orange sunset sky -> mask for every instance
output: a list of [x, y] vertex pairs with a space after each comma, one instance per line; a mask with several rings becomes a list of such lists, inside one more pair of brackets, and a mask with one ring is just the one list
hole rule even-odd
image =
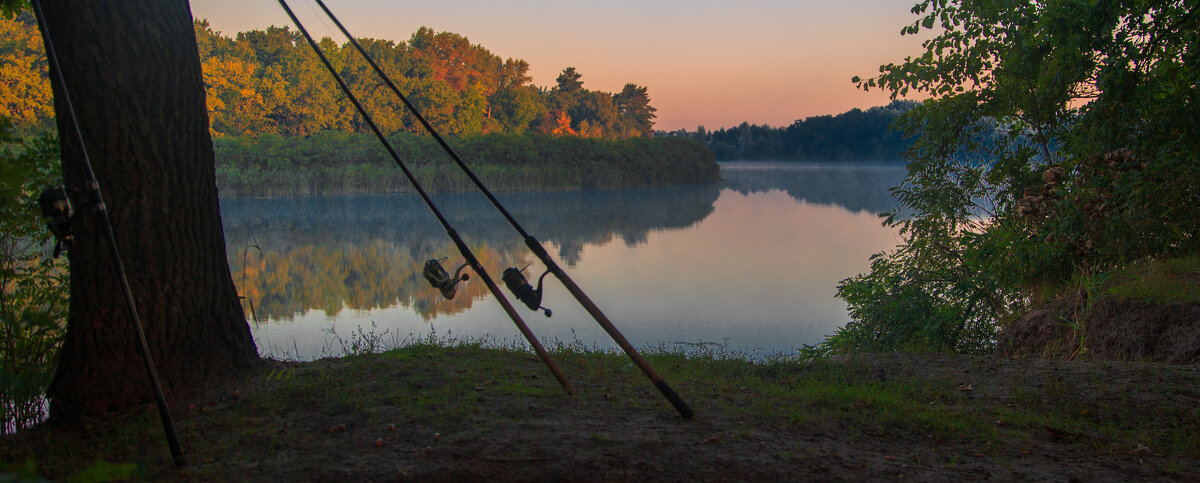
[[[586, 89], [619, 92], [626, 82], [646, 86], [657, 110], [656, 130], [733, 127], [744, 121], [780, 127], [802, 118], [889, 103], [886, 93], [858, 91], [849, 79], [856, 74], [867, 78], [878, 72], [878, 65], [921, 54], [920, 37], [899, 35], [901, 27], [918, 20], [910, 11], [915, 0], [840, 0], [830, 1], [738, 0], [616, 0], [604, 2], [447, 0], [419, 2], [388, 0], [324, 0], [354, 36], [406, 41], [419, 26], [460, 34], [501, 57], [528, 60], [535, 85], [551, 86], [564, 67], [575, 66]], [[229, 37], [241, 31], [291, 24], [276, 0], [190, 0], [194, 18], [208, 19], [213, 29]], [[311, 0], [288, 0], [290, 5], [314, 36], [344, 41], [331, 22], [316, 15], [319, 10]]]

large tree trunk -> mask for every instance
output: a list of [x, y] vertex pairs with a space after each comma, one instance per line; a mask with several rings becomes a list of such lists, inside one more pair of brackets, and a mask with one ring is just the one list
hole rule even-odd
[[[43, 2], [45, 18], [83, 134], [83, 138], [108, 209], [117, 242], [165, 392], [169, 395], [252, 365], [258, 358], [228, 267], [219, 210], [212, 143], [208, 133], [205, 94], [189, 7], [186, 0], [62, 0]], [[59, 357], [57, 372], [49, 389], [52, 419], [107, 416], [152, 400], [151, 387], [99, 216], [86, 212], [77, 194], [72, 201], [82, 213], [75, 227], [76, 243], [69, 253], [71, 275], [68, 329]], [[55, 105], [63, 153], [63, 173], [68, 188], [84, 187], [86, 170], [65, 109], [62, 85], [54, 81]]]

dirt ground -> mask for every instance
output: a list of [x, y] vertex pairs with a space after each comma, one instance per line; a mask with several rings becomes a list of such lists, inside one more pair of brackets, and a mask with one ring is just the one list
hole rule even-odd
[[[343, 481], [433, 480], [438, 481], [590, 481], [971, 480], [1092, 481], [1139, 480], [1200, 481], [1200, 449], [1181, 453], [1161, 450], [1151, 433], [1144, 444], [1117, 444], [1100, 432], [1075, 432], [1037, 421], [988, 421], [999, 436], [987, 444], [908, 429], [868, 429], [835, 419], [798, 425], [776, 418], [732, 414], [727, 408], [750, 404], [754, 393], [706, 394], [689, 382], [681, 392], [695, 410], [695, 417], [685, 421], [647, 384], [617, 398], [604, 378], [576, 378], [577, 394], [495, 395], [487, 381], [473, 389], [479, 411], [445, 416], [434, 406], [420, 419], [398, 409], [372, 408], [367, 419], [352, 400], [292, 405], [283, 413], [231, 420], [220, 415], [258, 397], [257, 391], [271, 389], [262, 375], [199, 398], [200, 405], [182, 409], [179, 418], [189, 465], [179, 470], [163, 460], [144, 464], [141, 475], [151, 480]], [[1115, 418], [1144, 418], [1149, 429], [1172, 423], [1156, 420], [1156, 414], [1189, 415], [1199, 422], [1200, 367], [1104, 362], [1062, 362], [925, 354], [858, 355], [844, 360], [881, 381], [942, 380], [958, 385], [968, 411], [990, 420], [1004, 408], [1031, 403], [1013, 388], [1027, 388], [1045, 398], [1032, 404], [1055, 405], [1054, 394]], [[440, 376], [427, 374], [418, 382], [403, 380], [408, 389], [439, 391]], [[514, 372], [537, 380], [539, 364], [530, 357]], [[323, 371], [337, 372], [348, 364], [340, 359], [311, 362]], [[379, 380], [351, 382], [355, 387], [390, 384], [386, 376]], [[1020, 425], [1024, 430], [1005, 435], [1005, 424]], [[148, 447], [142, 450], [165, 453], [165, 448]]]

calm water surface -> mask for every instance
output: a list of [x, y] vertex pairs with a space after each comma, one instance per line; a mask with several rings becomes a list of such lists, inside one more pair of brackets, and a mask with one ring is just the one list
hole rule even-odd
[[[894, 231], [881, 227], [877, 214], [895, 206], [887, 190], [904, 178], [900, 165], [845, 166], [789, 163], [723, 163], [723, 183], [672, 188], [556, 193], [506, 193], [497, 195], [527, 231], [536, 236], [636, 347], [688, 347], [699, 343], [720, 345], [753, 356], [787, 354], [804, 345], [816, 343], [848, 321], [845, 304], [834, 296], [839, 281], [867, 270], [869, 255], [895, 246], [899, 240]], [[463, 262], [439, 224], [415, 195], [359, 195], [263, 199], [223, 198], [222, 211], [233, 278], [260, 321], [250, 324], [261, 353], [307, 360], [339, 353], [341, 346], [331, 332], [347, 342], [360, 330], [399, 339], [437, 335], [523, 342], [523, 338], [481, 282], [468, 282], [453, 301], [447, 301], [420, 276], [426, 259], [446, 257], [448, 270]], [[518, 235], [479, 194], [435, 194], [436, 202], [498, 283], [503, 267], [529, 265], [526, 275], [534, 282], [544, 269], [526, 249]], [[554, 310], [551, 318], [527, 310], [506, 293], [543, 344], [558, 340], [605, 348], [616, 346], [552, 276], [546, 278], [543, 305]]]

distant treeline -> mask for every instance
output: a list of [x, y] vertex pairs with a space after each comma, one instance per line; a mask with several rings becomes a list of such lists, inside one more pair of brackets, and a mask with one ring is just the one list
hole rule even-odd
[[[549, 89], [532, 85], [527, 61], [519, 59], [503, 59], [461, 35], [422, 27], [406, 42], [366, 38], [357, 40], [431, 124], [443, 134], [456, 135], [533, 133], [616, 139], [652, 135], [656, 108], [651, 106], [647, 88], [629, 83], [618, 94], [584, 89], [580, 74], [572, 66], [564, 69]], [[363, 133], [370, 132], [300, 33], [285, 26], [241, 32], [230, 38], [214, 31], [204, 19], [195, 23], [214, 137], [270, 133], [292, 136], [335, 130]], [[420, 132], [422, 127], [352, 45], [325, 38], [319, 42], [324, 53], [384, 132]]]
[[[528, 133], [613, 139], [652, 136], [656, 109], [651, 105], [647, 88], [630, 83], [615, 93], [585, 89], [581, 74], [572, 67], [563, 69], [552, 87], [532, 86], [528, 62], [520, 59], [503, 59], [459, 34], [435, 31], [422, 27], [406, 41], [363, 38], [357, 40], [425, 116], [444, 135], [468, 135], [492, 133]], [[214, 137], [268, 134], [299, 136], [330, 130], [364, 133], [370, 132], [302, 36], [288, 27], [273, 27], [227, 36], [213, 30], [205, 20], [197, 20], [194, 25], [207, 96], [211, 133]], [[0, 91], [0, 115], [11, 119], [19, 136], [36, 135], [54, 128], [52, 99], [43, 44], [32, 14], [23, 13], [11, 19], [0, 16], [0, 66], [4, 67]], [[324, 52], [384, 132], [419, 132], [422, 128], [351, 45], [326, 38], [319, 41]]]
[[[719, 179], [719, 169], [707, 147], [693, 140], [677, 138], [594, 139], [556, 136], [491, 134], [446, 140], [490, 189], [499, 191], [592, 189], [711, 182]], [[274, 135], [251, 137], [223, 137], [214, 139], [217, 165], [217, 183], [223, 195], [277, 195], [331, 193], [384, 193], [412, 191], [411, 185], [375, 136], [328, 131], [309, 136], [289, 137]], [[475, 187], [430, 136], [396, 133], [388, 140], [425, 189], [435, 191], [467, 191]]]
[[805, 118], [781, 129], [744, 123], [734, 128], [708, 132], [701, 126], [694, 133], [684, 130], [666, 133], [671, 136], [690, 138], [702, 142], [714, 152], [716, 160], [807, 160], [830, 161], [888, 161], [901, 159], [901, 154], [913, 143], [890, 128], [892, 121], [900, 114], [917, 105], [915, 101], [894, 101], [886, 106], [873, 107], [865, 111], [856, 109], [834, 116], [826, 115]]

